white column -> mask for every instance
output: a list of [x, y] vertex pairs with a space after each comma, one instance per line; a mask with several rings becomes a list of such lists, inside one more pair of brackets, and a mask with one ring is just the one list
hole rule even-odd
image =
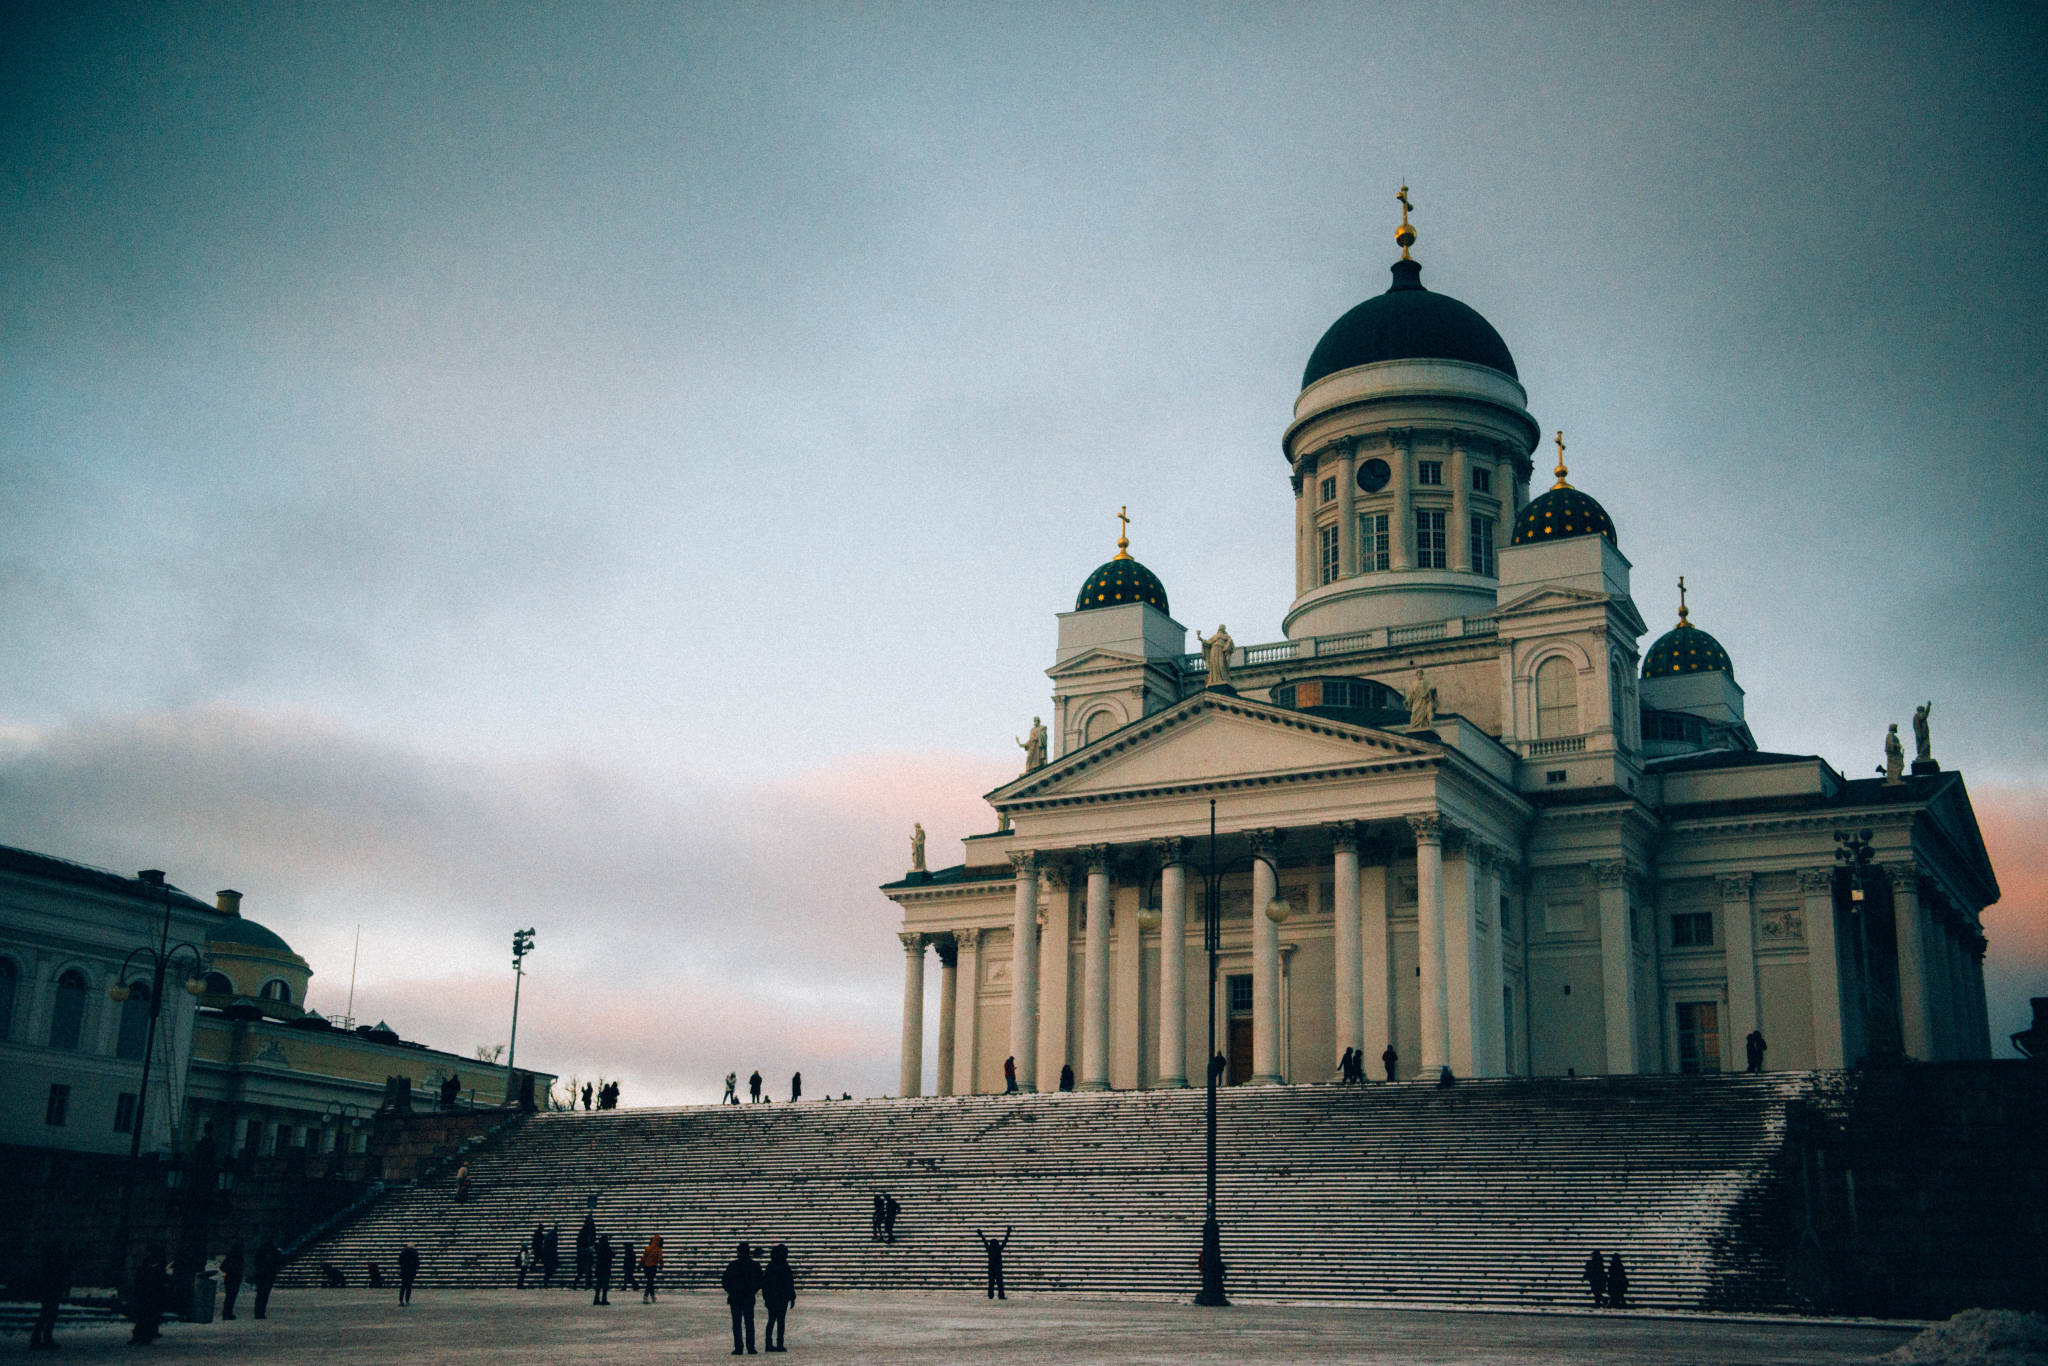
[[899, 1085], [899, 1095], [905, 1097], [921, 1096], [921, 1061], [923, 1038], [924, 955], [925, 936], [916, 932], [900, 932], [898, 936], [906, 952], [903, 1007], [902, 1044]]
[[1518, 473], [1513, 459], [1502, 459], [1493, 465], [1493, 491], [1499, 503], [1495, 533], [1496, 554], [1512, 545], [1517, 506]]
[[1142, 956], [1143, 936], [1139, 910], [1144, 890], [1137, 877], [1125, 877], [1123, 886], [1115, 887], [1112, 893], [1113, 962], [1110, 997], [1110, 1076], [1112, 1088], [1123, 1090], [1137, 1089], [1144, 1083], [1141, 1032]]
[[1280, 1023], [1280, 971], [1278, 926], [1266, 913], [1268, 904], [1277, 894], [1277, 881], [1271, 860], [1277, 857], [1277, 840], [1273, 831], [1258, 831], [1253, 834], [1253, 851], [1261, 856], [1252, 867], [1253, 894], [1251, 911], [1253, 948], [1254, 1057], [1252, 1085], [1269, 1085], [1282, 1083]]
[[1362, 1027], [1361, 1042], [1369, 1077], [1383, 1077], [1382, 1055], [1393, 1038], [1389, 935], [1387, 926], [1389, 896], [1394, 882], [1387, 863], [1392, 853], [1384, 848], [1376, 848], [1371, 862], [1361, 866], [1359, 882], [1362, 925], [1360, 935]]
[[939, 1012], [939, 1034], [936, 1064], [936, 1095], [945, 1096], [955, 1095], [955, 1069], [957, 974], [958, 952], [955, 943], [935, 939], [933, 946], [941, 966], [941, 978]]
[[1355, 507], [1355, 440], [1345, 439], [1333, 446], [1330, 453], [1334, 458], [1337, 493], [1340, 556], [1339, 571], [1342, 577], [1354, 576], [1359, 572], [1357, 522]]
[[[1744, 1046], [1749, 1034], [1760, 1027], [1760, 1020], [1751, 898], [1753, 875], [1747, 872], [1720, 876], [1722, 934], [1727, 981], [1729, 1013], [1727, 1034], [1737, 1047]], [[1731, 1050], [1731, 1056], [1747, 1056]]]
[[1392, 538], [1392, 567], [1397, 570], [1413, 570], [1416, 566], [1416, 551], [1412, 485], [1413, 479], [1412, 434], [1403, 431], [1390, 434], [1392, 442], [1389, 454], [1392, 471], [1392, 487], [1394, 495]]
[[1592, 865], [1598, 890], [1606, 1052], [1606, 1071], [1610, 1074], [1633, 1074], [1640, 1070], [1636, 1040], [1636, 980], [1633, 961], [1634, 951], [1629, 914], [1626, 863], [1616, 860]]
[[1839, 954], [1833, 891], [1834, 873], [1830, 868], [1811, 868], [1799, 872], [1813, 1016], [1814, 1066], [1819, 1069], [1840, 1069], [1845, 1065]]
[[1418, 941], [1421, 1048], [1420, 1077], [1432, 1077], [1449, 1062], [1450, 1011], [1447, 984], [1441, 817], [1434, 812], [1407, 817], [1417, 843], [1418, 897]]
[[1187, 1086], [1186, 1001], [1187, 840], [1175, 839], [1162, 842], [1161, 930], [1158, 1075], [1154, 1086], [1161, 1088], [1183, 1088]]
[[1972, 1014], [1972, 1035], [1968, 1043], [1972, 1046], [1966, 1056], [1981, 1059], [1993, 1057], [1989, 1033], [1988, 1008], [1983, 985], [1983, 968], [1984, 946], [1982, 938], [1978, 938], [1967, 948], [1969, 997]]
[[1499, 875], [1504, 860], [1500, 850], [1475, 840], [1468, 843], [1468, 855], [1478, 867], [1475, 929], [1479, 935], [1479, 971], [1476, 989], [1480, 996], [1480, 1007], [1474, 1014], [1479, 1037], [1475, 1047], [1475, 1075], [1493, 1077], [1508, 1075], [1504, 998], [1504, 929], [1500, 913]]
[[1097, 845], [1082, 850], [1087, 867], [1087, 889], [1084, 964], [1083, 1064], [1079, 1081], [1079, 1090], [1096, 1091], [1108, 1089], [1109, 932], [1111, 915], [1111, 888], [1108, 845]]
[[956, 954], [958, 965], [955, 974], [960, 980], [957, 996], [957, 1021], [954, 1028], [956, 1051], [951, 1087], [952, 1095], [974, 1095], [978, 1088], [977, 1070], [979, 1047], [979, 948], [983, 932], [978, 927], [956, 930]]
[[1450, 568], [1462, 572], [1471, 572], [1473, 564], [1469, 517], [1470, 463], [1466, 447], [1466, 438], [1463, 433], [1453, 432], [1450, 468], [1453, 504], [1451, 515], [1454, 524], [1449, 530]]
[[1898, 966], [1903, 1049], [1908, 1056], [1923, 1061], [1935, 1058], [1930, 1006], [1931, 992], [1926, 929], [1918, 891], [1918, 869], [1912, 862], [1884, 866], [1891, 881]]
[[1041, 865], [1041, 880], [1045, 888], [1046, 922], [1040, 937], [1039, 974], [1039, 1040], [1037, 1064], [1043, 1076], [1043, 1090], [1050, 1092], [1058, 1087], [1059, 1078], [1070, 1057], [1069, 1021], [1072, 981], [1070, 945], [1071, 935], [1071, 905], [1068, 864], [1057, 862]]
[[1016, 880], [1012, 927], [1013, 937], [1012, 994], [1009, 1054], [1015, 1059], [1019, 1091], [1030, 1092], [1036, 1090], [1038, 949], [1037, 919], [1038, 909], [1038, 873], [1035, 855], [1027, 851], [1009, 855]]
[[1363, 1026], [1358, 828], [1356, 822], [1344, 822], [1334, 826], [1334, 996], [1333, 1066], [1346, 1050], [1362, 1048]]
[[1478, 919], [1478, 879], [1473, 843], [1469, 835], [1456, 842], [1454, 867], [1447, 878], [1444, 911], [1446, 979], [1448, 1010], [1448, 1062], [1457, 1077], [1483, 1076], [1483, 1006]]
[[1291, 481], [1296, 507], [1297, 549], [1297, 596], [1307, 592], [1315, 583], [1311, 570], [1311, 541], [1310, 501], [1304, 496], [1304, 485], [1309, 477], [1305, 461], [1296, 465]]

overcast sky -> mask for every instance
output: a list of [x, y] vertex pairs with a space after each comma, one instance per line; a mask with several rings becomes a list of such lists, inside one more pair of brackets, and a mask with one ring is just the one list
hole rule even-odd
[[355, 926], [364, 937], [354, 1013], [456, 1051], [505, 1038], [511, 930], [537, 928], [519, 1055], [538, 1066], [624, 1077], [628, 1101], [709, 1099], [730, 1067], [866, 1095], [894, 1089], [901, 955], [878, 883], [903, 871], [912, 819], [930, 828], [935, 866], [991, 821], [978, 795], [1017, 769], [1014, 738], [1047, 709], [1056, 613], [1113, 548], [1119, 504], [1182, 622], [1273, 641], [1292, 592], [1292, 504], [1279, 443], [1308, 353], [1331, 320], [1386, 285], [1399, 184], [1411, 185], [1425, 282], [1480, 309], [1511, 346], [1539, 423], [1566, 431], [1574, 480], [1612, 512], [1653, 637], [1672, 622], [1682, 572], [1695, 620], [1730, 649], [1759, 743], [1869, 773], [1886, 727], [1932, 697], [1937, 757], [1966, 774], [2007, 895], [1986, 917], [1999, 1048], [2048, 984], [2048, 609], [2044, 609], [2048, 9], [2037, 6], [613, 6], [195, 7], [94, 17], [71, 5], [5, 9], [0, 84], [0, 841], [125, 871], [155, 865], [201, 896], [228, 885], [314, 964], [313, 1006], [343, 1009]]

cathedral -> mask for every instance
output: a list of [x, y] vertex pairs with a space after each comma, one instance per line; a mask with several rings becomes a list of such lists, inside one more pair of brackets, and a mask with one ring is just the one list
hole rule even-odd
[[[910, 873], [881, 889], [901, 908], [905, 971], [900, 1095], [922, 1095], [927, 951], [940, 969], [936, 1095], [1020, 1090], [1201, 1086], [1213, 1020], [1216, 1064], [1230, 1085], [1329, 1081], [1347, 1053], [1392, 1079], [1839, 1068], [1879, 1054], [1932, 1060], [1989, 1057], [1980, 912], [2000, 895], [1961, 776], [1935, 761], [1922, 707], [1910, 766], [1894, 726], [1883, 776], [1848, 777], [1818, 755], [1760, 751], [1747, 724], [1733, 657], [1685, 607], [1648, 648], [1619, 529], [1594, 497], [1570, 483], [1563, 434], [1545, 441], [1505, 341], [1478, 311], [1423, 285], [1405, 188], [1391, 287], [1340, 316], [1312, 349], [1281, 444], [1294, 497], [1295, 594], [1275, 643], [1239, 646], [1222, 626], [1192, 654], [1161, 579], [1129, 554], [1127, 533], [1058, 619], [1048, 728], [1034, 721], [1021, 776], [987, 794], [997, 829], [967, 838], [963, 865], [926, 870], [920, 829]], [[1530, 497], [1539, 449], [1555, 482]]]

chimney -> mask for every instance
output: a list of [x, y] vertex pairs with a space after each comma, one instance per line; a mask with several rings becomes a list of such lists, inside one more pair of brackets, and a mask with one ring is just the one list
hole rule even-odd
[[239, 891], [224, 889], [216, 892], [216, 905], [218, 910], [230, 916], [239, 917], [242, 895]]

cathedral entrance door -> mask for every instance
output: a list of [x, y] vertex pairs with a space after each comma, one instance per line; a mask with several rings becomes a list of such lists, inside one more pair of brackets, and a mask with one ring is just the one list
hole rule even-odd
[[1227, 1082], [1231, 1085], [1239, 1085], [1251, 1080], [1254, 1068], [1252, 998], [1253, 978], [1249, 975], [1232, 975], [1227, 980], [1227, 998], [1229, 1005], [1228, 1031], [1226, 1053], [1228, 1060]]

